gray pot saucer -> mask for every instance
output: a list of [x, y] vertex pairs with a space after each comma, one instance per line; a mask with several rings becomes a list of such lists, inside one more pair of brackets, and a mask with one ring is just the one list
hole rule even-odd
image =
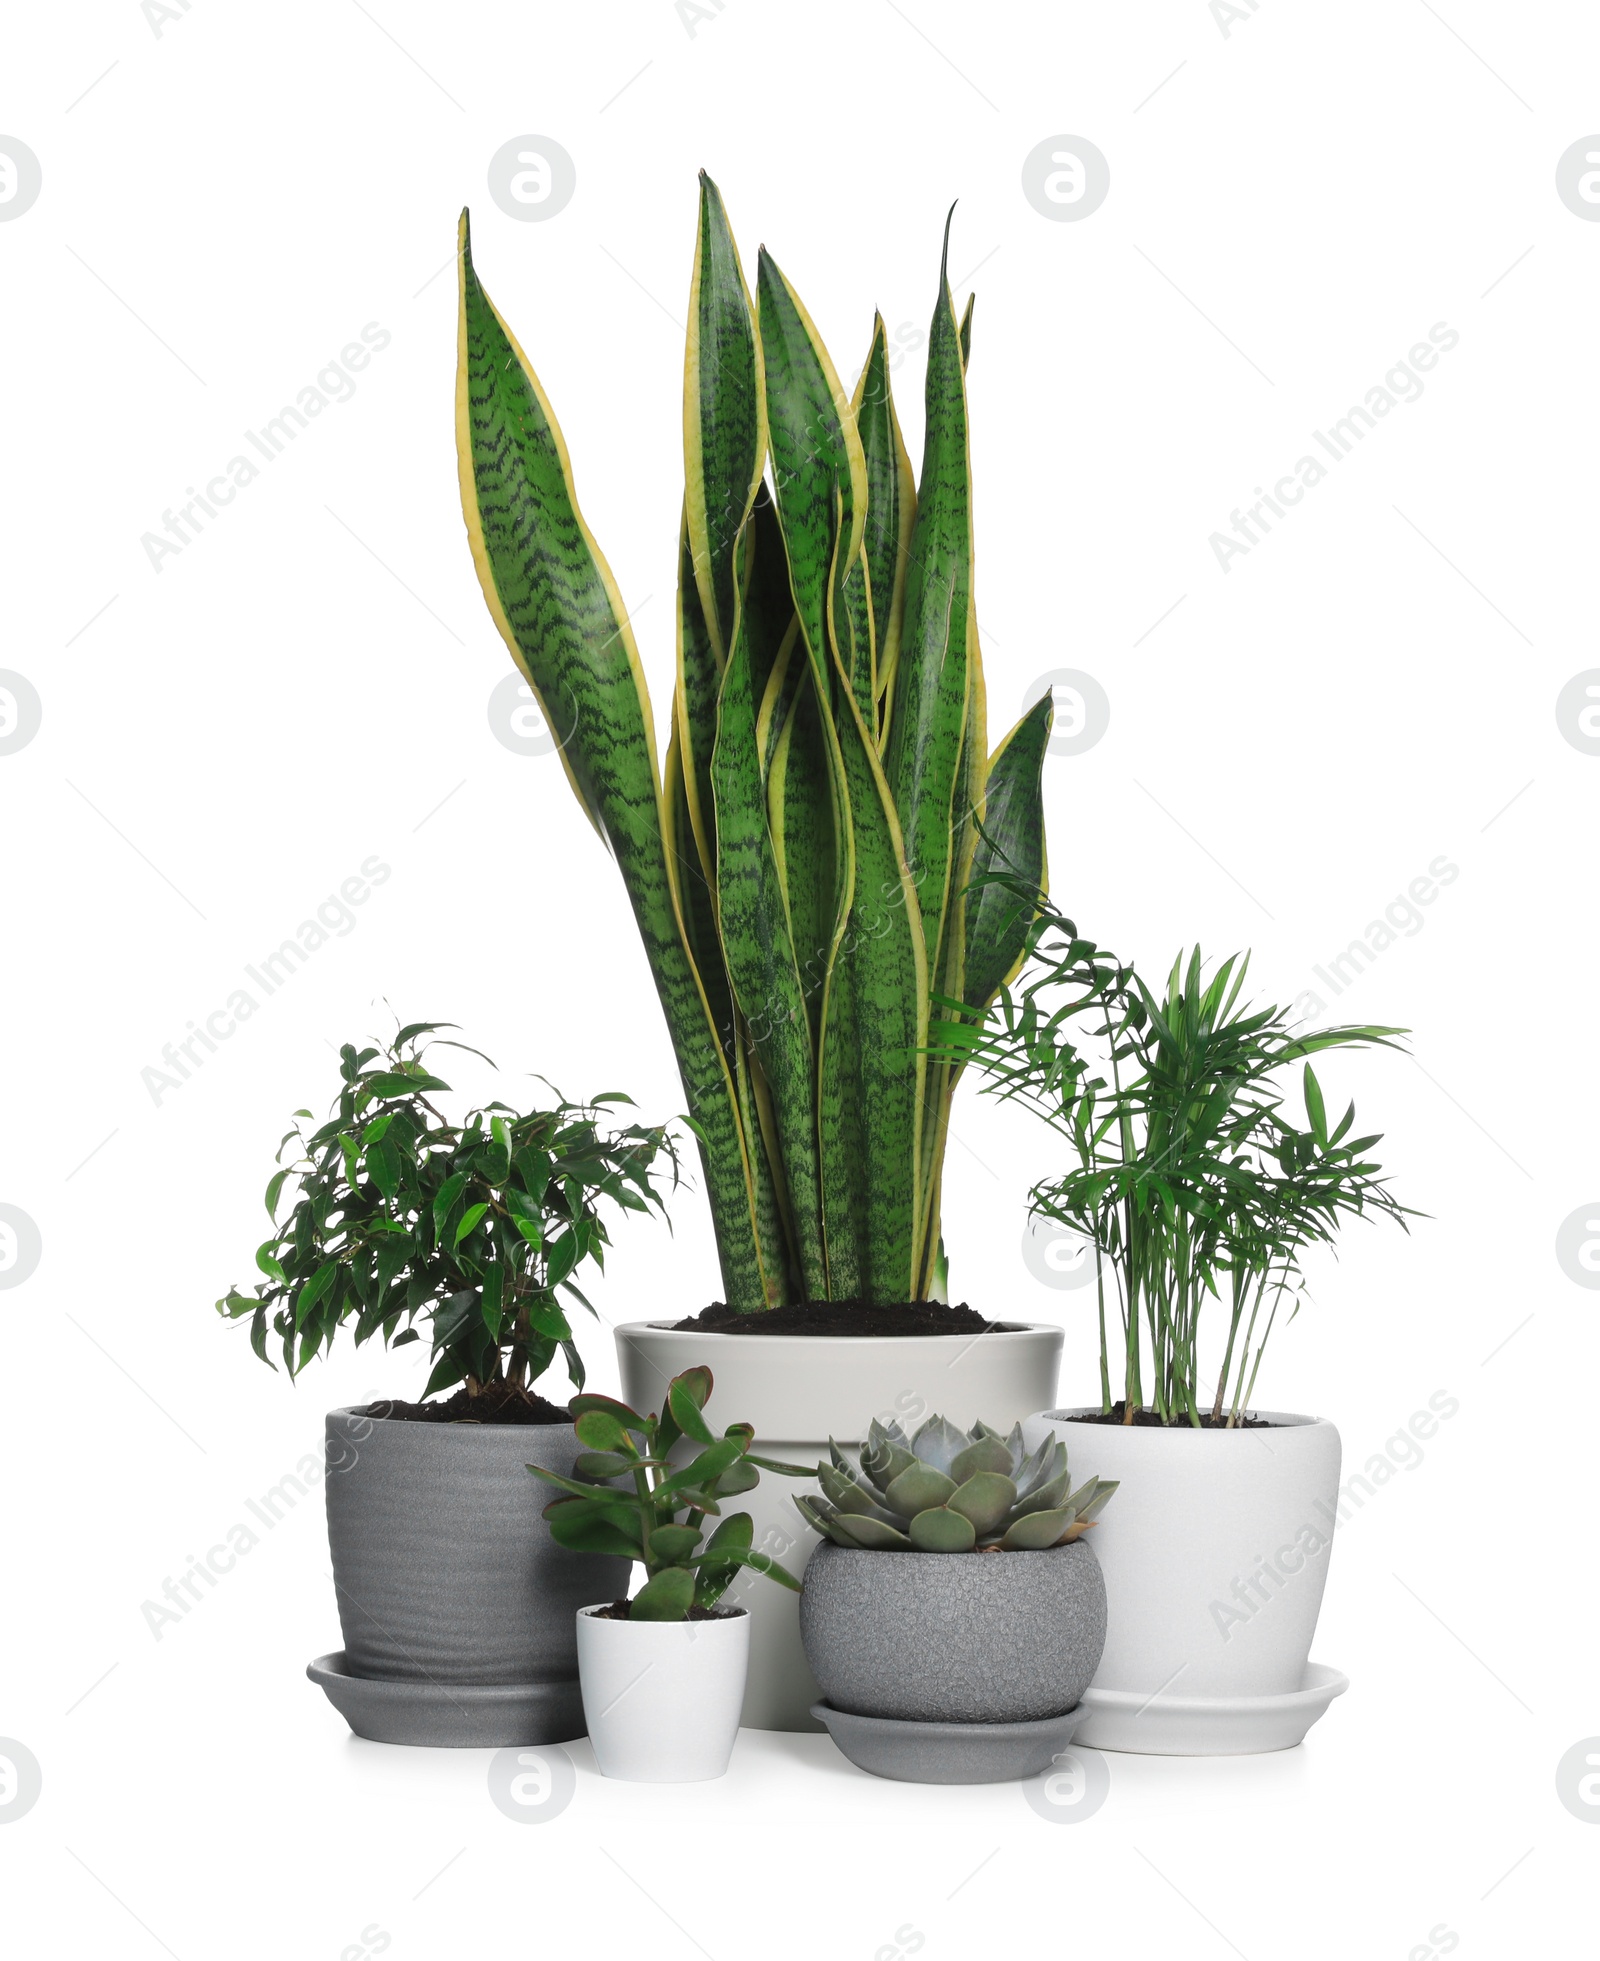
[[811, 1712], [829, 1731], [836, 1745], [851, 1762], [873, 1775], [894, 1780], [934, 1784], [973, 1784], [1022, 1780], [1047, 1770], [1057, 1754], [1066, 1749], [1088, 1712], [1082, 1703], [1061, 1715], [1030, 1721], [998, 1723], [916, 1721], [858, 1715], [833, 1708], [824, 1700], [813, 1703]]
[[381, 1743], [418, 1746], [478, 1748], [565, 1742], [587, 1734], [577, 1679], [510, 1685], [457, 1685], [429, 1681], [364, 1679], [351, 1673], [343, 1650], [313, 1659], [306, 1671], [359, 1737]]

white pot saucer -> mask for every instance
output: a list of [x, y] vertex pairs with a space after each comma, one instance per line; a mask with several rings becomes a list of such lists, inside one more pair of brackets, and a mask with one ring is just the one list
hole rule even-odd
[[1232, 1755], [1276, 1751], [1297, 1746], [1333, 1700], [1349, 1687], [1349, 1677], [1325, 1665], [1308, 1661], [1299, 1691], [1268, 1696], [1186, 1697], [1157, 1692], [1153, 1697], [1142, 1693], [1089, 1687], [1080, 1706], [1089, 1712], [1074, 1741], [1095, 1749], [1172, 1756]]

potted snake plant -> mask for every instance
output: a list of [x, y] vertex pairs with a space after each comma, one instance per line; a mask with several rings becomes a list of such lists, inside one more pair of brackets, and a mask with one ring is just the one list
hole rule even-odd
[[966, 1433], [935, 1415], [908, 1437], [899, 1425], [874, 1423], [856, 1466], [836, 1446], [816, 1470], [822, 1495], [795, 1499], [810, 1524], [826, 1538], [807, 1568], [799, 1616], [807, 1659], [825, 1695], [814, 1711], [852, 1762], [877, 1775], [918, 1782], [973, 1783], [1025, 1778], [1046, 1769], [1081, 1722], [1080, 1699], [1098, 1664], [1106, 1636], [1106, 1589], [1094, 1551], [1084, 1537], [1117, 1487], [1092, 1475], [1074, 1487], [1065, 1445], [1048, 1433], [1029, 1451], [1019, 1425], [1007, 1436], [979, 1421]]
[[299, 1110], [265, 1194], [274, 1231], [256, 1254], [264, 1279], [251, 1293], [231, 1288], [218, 1311], [249, 1326], [253, 1352], [271, 1366], [270, 1343], [293, 1378], [348, 1325], [358, 1346], [377, 1336], [397, 1349], [428, 1338], [432, 1364], [420, 1402], [389, 1400], [329, 1412], [326, 1423], [326, 1513], [343, 1648], [314, 1660], [307, 1670], [359, 1736], [390, 1743], [473, 1746], [563, 1741], [584, 1733], [572, 1613], [579, 1603], [626, 1584], [622, 1555], [570, 1558], [550, 1537], [523, 1469], [529, 1459], [567, 1475], [582, 1451], [569, 1410], [537, 1392], [542, 1376], [560, 1356], [579, 1389], [585, 1374], [561, 1296], [587, 1304], [576, 1279], [586, 1265], [602, 1266], [608, 1234], [600, 1202], [634, 1213], [661, 1208], [661, 1167], [677, 1168], [672, 1136], [662, 1127], [610, 1126], [604, 1104], [554, 1103], [522, 1114], [499, 1100], [452, 1120], [438, 1106], [451, 1087], [430, 1067], [439, 1024], [410, 1024], [386, 1044], [340, 1049], [340, 1087], [327, 1123]]
[[[635, 1782], [672, 1783], [709, 1780], [724, 1775], [736, 1740], [748, 1662], [749, 1617], [743, 1608], [721, 1604], [730, 1582], [743, 1571], [768, 1577], [795, 1593], [800, 1584], [782, 1564], [754, 1547], [750, 1513], [723, 1513], [721, 1500], [756, 1488], [762, 1471], [804, 1478], [807, 1470], [754, 1455], [752, 1426], [736, 1422], [717, 1437], [702, 1415], [714, 1385], [711, 1370], [696, 1366], [670, 1382], [661, 1410], [644, 1416], [610, 1397], [581, 1393], [571, 1404], [580, 1451], [570, 1476], [534, 1463], [527, 1470], [562, 1493], [543, 1512], [555, 1542], [586, 1557], [629, 1557], [644, 1566], [645, 1580], [633, 1597], [593, 1603], [578, 1610], [576, 1628], [579, 1673], [590, 1740], [602, 1775]], [[688, 1449], [687, 1461], [674, 1469], [668, 1454], [680, 1440]], [[708, 1516], [719, 1521], [708, 1537], [704, 1529]]]
[[[1248, 959], [1227, 959], [1208, 974], [1198, 948], [1156, 990], [1045, 904], [1031, 934], [1032, 961], [1022, 985], [1004, 990], [993, 1015], [955, 1035], [989, 1091], [1041, 1114], [1065, 1146], [1067, 1164], [1034, 1186], [1032, 1211], [1077, 1235], [1096, 1260], [1101, 1355], [1099, 1403], [1042, 1409], [1022, 1425], [1030, 1444], [1054, 1432], [1089, 1450], [1124, 1483], [1124, 1495], [1097, 1541], [1112, 1607], [1111, 1628], [1078, 1740], [1089, 1746], [1164, 1754], [1230, 1754], [1293, 1746], [1348, 1684], [1342, 1673], [1309, 1660], [1340, 1503], [1340, 1435], [1326, 1418], [1263, 1408], [1254, 1399], [1262, 1357], [1277, 1320], [1294, 1318], [1305, 1292], [1307, 1255], [1359, 1217], [1407, 1220], [1374, 1156], [1378, 1134], [1357, 1136], [1354, 1104], [1333, 1123], [1310, 1057], [1335, 1049], [1399, 1046], [1403, 1030], [1372, 1025], [1300, 1030], [1283, 1009], [1243, 1000]], [[1283, 1075], [1299, 1062], [1305, 1123], [1290, 1115]]]
[[[999, 1321], [987, 1307], [950, 1306], [941, 1212], [942, 1172], [953, 1096], [964, 1065], [932, 1054], [947, 1017], [986, 1006], [1022, 958], [1032, 902], [981, 882], [998, 865], [1018, 873], [1030, 894], [1046, 880], [1040, 778], [1051, 722], [1047, 696], [990, 748], [974, 599], [967, 385], [973, 306], [958, 315], [943, 261], [928, 342], [925, 443], [919, 480], [900, 436], [881, 316], [849, 392], [794, 287], [763, 248], [752, 299], [720, 193], [702, 172], [684, 375], [685, 486], [680, 520], [675, 679], [666, 763], [659, 763], [650, 695], [624, 599], [582, 515], [566, 447], [546, 390], [479, 280], [462, 217], [456, 417], [461, 504], [487, 608], [553, 729], [575, 798], [616, 861], [644, 944], [693, 1119], [719, 1252], [723, 1300], [689, 1322], [640, 1321], [617, 1329], [624, 1397], [648, 1408], [690, 1363], [707, 1359], [768, 1448], [814, 1460], [832, 1436], [861, 1442], [874, 1415], [1017, 1418], [1053, 1397], [1061, 1330]], [[744, 1597], [754, 1616], [745, 1722], [771, 1728], [815, 1728], [792, 1600], [771, 1588]], [[802, 1568], [816, 1535], [765, 1491], [752, 1501], [759, 1543]]]

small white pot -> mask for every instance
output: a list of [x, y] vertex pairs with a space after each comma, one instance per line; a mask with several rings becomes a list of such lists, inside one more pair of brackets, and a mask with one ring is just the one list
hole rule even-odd
[[750, 1621], [744, 1611], [704, 1621], [620, 1621], [597, 1617], [593, 1607], [577, 1613], [578, 1668], [588, 1732], [600, 1772], [609, 1778], [648, 1783], [685, 1783], [719, 1778], [726, 1772], [738, 1730], [748, 1662]]
[[1080, 1408], [1038, 1412], [1022, 1426], [1031, 1449], [1052, 1429], [1066, 1443], [1075, 1483], [1092, 1474], [1120, 1482], [1091, 1535], [1107, 1584], [1108, 1626], [1104, 1654], [1085, 1701], [1097, 1706], [1076, 1740], [1095, 1747], [1191, 1754], [1261, 1744], [1229, 1744], [1223, 1724], [1212, 1746], [1165, 1721], [1191, 1702], [1236, 1706], [1244, 1699], [1300, 1697], [1308, 1686], [1307, 1664], [1325, 1585], [1339, 1499], [1340, 1439], [1327, 1420], [1262, 1410], [1274, 1428], [1223, 1430], [1110, 1425], [1080, 1420], [1093, 1413]]

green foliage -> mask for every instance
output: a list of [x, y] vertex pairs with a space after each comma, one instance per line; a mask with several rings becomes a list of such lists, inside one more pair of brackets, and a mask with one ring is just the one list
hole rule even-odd
[[942, 261], [928, 345], [921, 482], [914, 479], [892, 399], [885, 327], [876, 318], [857, 388], [849, 394], [798, 295], [763, 249], [753, 301], [719, 191], [702, 174], [684, 370], [685, 489], [680, 526], [676, 688], [664, 772], [656, 758], [653, 714], [625, 605], [580, 512], [564, 443], [544, 389], [477, 279], [463, 216], [457, 430], [464, 517], [489, 611], [553, 726], [573, 731], [561, 752], [573, 790], [618, 863], [667, 1020], [703, 1160], [727, 1299], [740, 1312], [803, 1299], [921, 1300], [943, 1285], [940, 1190], [951, 1103], [962, 1064], [929, 1039], [951, 1012], [983, 1007], [1020, 961], [1030, 908], [967, 902], [969, 879], [1002, 865], [1036, 889], [1046, 877], [1040, 783], [1051, 709], [1041, 700], [990, 753], [974, 590], [966, 364], [972, 311], [960, 323]]
[[[800, 1583], [776, 1560], [752, 1547], [753, 1523], [748, 1512], [722, 1513], [722, 1500], [754, 1488], [761, 1470], [805, 1478], [808, 1470], [752, 1455], [753, 1429], [737, 1423], [716, 1438], [702, 1414], [714, 1383], [710, 1369], [697, 1366], [672, 1379], [663, 1412], [643, 1416], [610, 1397], [582, 1393], [571, 1400], [578, 1438], [586, 1447], [577, 1460], [578, 1479], [569, 1479], [535, 1464], [525, 1468], [566, 1495], [551, 1502], [543, 1513], [558, 1544], [579, 1552], [614, 1554], [644, 1563], [647, 1580], [631, 1602], [630, 1619], [682, 1621], [693, 1608], [713, 1608], [741, 1568], [755, 1570], [798, 1592]], [[668, 1455], [681, 1438], [702, 1447], [685, 1463], [674, 1469]], [[720, 1519], [708, 1538], [703, 1535], [707, 1517]]]
[[[1232, 1423], [1249, 1404], [1265, 1344], [1284, 1302], [1293, 1318], [1305, 1285], [1303, 1257], [1358, 1216], [1407, 1220], [1371, 1153], [1381, 1134], [1356, 1136], [1354, 1103], [1331, 1129], [1310, 1056], [1335, 1048], [1401, 1048], [1402, 1028], [1352, 1024], [1296, 1033], [1286, 1009], [1241, 1003], [1249, 956], [1226, 958], [1208, 978], [1199, 948], [1176, 961], [1160, 994], [1046, 903], [1029, 931], [1029, 965], [1021, 986], [1005, 986], [987, 1019], [946, 1032], [955, 1052], [984, 1071], [986, 1091], [1034, 1110], [1067, 1142], [1074, 1163], [1033, 1187], [1032, 1212], [1080, 1233], [1095, 1248], [1099, 1285], [1103, 1404], [1109, 1411], [1114, 1368], [1105, 1301], [1107, 1273], [1112, 1277], [1121, 1318], [1120, 1363], [1127, 1420], [1146, 1404], [1166, 1423], [1201, 1421], [1199, 1334], [1207, 1302], [1225, 1305], [1228, 1321], [1210, 1416]], [[1295, 1123], [1284, 1107], [1281, 1076], [1298, 1061], [1307, 1122]]]
[[[618, 1093], [519, 1115], [508, 1103], [492, 1102], [453, 1124], [430, 1099], [451, 1089], [423, 1060], [431, 1049], [464, 1045], [423, 1039], [449, 1024], [417, 1023], [401, 1028], [387, 1047], [340, 1048], [340, 1089], [329, 1121], [316, 1128], [305, 1109], [282, 1141], [265, 1202], [276, 1229], [255, 1255], [265, 1279], [251, 1295], [233, 1288], [216, 1306], [229, 1319], [249, 1318], [252, 1349], [270, 1365], [269, 1336], [279, 1343], [291, 1376], [332, 1345], [337, 1329], [351, 1321], [358, 1346], [376, 1334], [392, 1347], [420, 1340], [419, 1317], [429, 1333], [433, 1365], [424, 1396], [464, 1383], [473, 1395], [495, 1384], [526, 1390], [562, 1351], [573, 1383], [582, 1388], [583, 1370], [561, 1295], [588, 1305], [574, 1277], [588, 1262], [601, 1269], [609, 1236], [597, 1204], [606, 1199], [628, 1213], [663, 1209], [657, 1178], [665, 1162], [677, 1183], [677, 1148], [662, 1127], [604, 1128], [605, 1106], [631, 1102]], [[295, 1199], [281, 1227], [275, 1222], [291, 1179]]]
[[858, 1471], [835, 1444], [830, 1444], [832, 1461], [816, 1467], [823, 1498], [799, 1496], [794, 1501], [808, 1522], [837, 1545], [859, 1549], [946, 1553], [1035, 1550], [1071, 1543], [1090, 1528], [1118, 1485], [1092, 1476], [1075, 1490], [1071, 1489], [1066, 1446], [1051, 1434], [1031, 1455], [1024, 1452], [1020, 1424], [1007, 1437], [980, 1422], [965, 1434], [941, 1416], [932, 1416], [909, 1439], [897, 1423], [873, 1420]]

